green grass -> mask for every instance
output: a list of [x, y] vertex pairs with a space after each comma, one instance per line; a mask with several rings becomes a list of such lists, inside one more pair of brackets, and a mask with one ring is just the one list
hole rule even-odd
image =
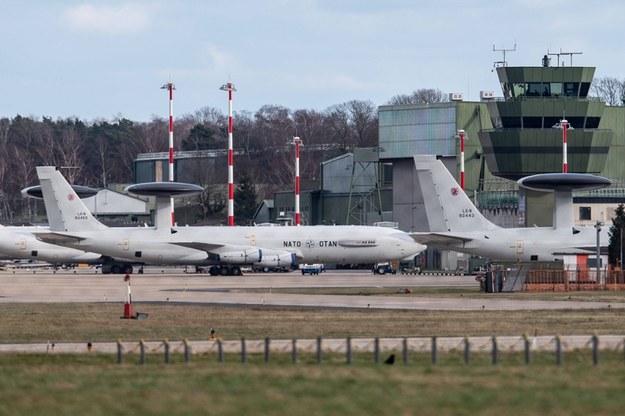
[[0, 414], [92, 415], [137, 414], [163, 415], [180, 414], [210, 414], [229, 415], [252, 414], [360, 415], [365, 414], [392, 415], [499, 415], [504, 414], [527, 415], [556, 415], [577, 414], [609, 415], [620, 414], [624, 406], [625, 364], [614, 355], [595, 368], [586, 360], [570, 360], [560, 367], [546, 361], [526, 366], [512, 363], [494, 366], [483, 360], [475, 360], [468, 366], [456, 361], [434, 365], [426, 363], [378, 365], [360, 361], [351, 366], [336, 362], [291, 364], [277, 361], [266, 364], [250, 362], [244, 366], [237, 362], [217, 363], [210, 357], [193, 357], [192, 363], [186, 364], [176, 355], [173, 364], [165, 365], [159, 360], [151, 359], [143, 366], [128, 360], [122, 365], [113, 364], [110, 356], [100, 355], [66, 356], [50, 355], [0, 355]]
[[[184, 363], [181, 353], [172, 354], [172, 363], [165, 366], [162, 352], [148, 354], [147, 365], [140, 365], [137, 352], [125, 354], [123, 365], [116, 364], [116, 355], [98, 354], [68, 355], [0, 354], [0, 415], [52, 415], [87, 414], [91, 416], [123, 414], [213, 414], [226, 415], [255, 414], [357, 415], [368, 414], [391, 415], [567, 415], [619, 415], [625, 407], [625, 359], [622, 352], [601, 352], [600, 364], [593, 367], [589, 350], [565, 352], [563, 365], [556, 366], [554, 352], [533, 353], [531, 366], [524, 365], [522, 354], [500, 351], [500, 364], [492, 366], [490, 353], [472, 353], [470, 365], [464, 365], [462, 350], [439, 354], [439, 363], [432, 365], [430, 353], [411, 353], [409, 365], [404, 365], [398, 353], [395, 365], [374, 364], [372, 353], [355, 353], [353, 365], [347, 365], [345, 354], [324, 354], [322, 364], [317, 364], [315, 352], [298, 353], [299, 363], [292, 365], [289, 353], [272, 353], [270, 363], [264, 364], [262, 354], [251, 354], [245, 366], [238, 354], [226, 354], [226, 363], [219, 363], [214, 353], [193, 355], [190, 363]], [[290, 338], [294, 337], [395, 336], [521, 335], [525, 332], [546, 334], [625, 334], [625, 311], [616, 309], [543, 311], [402, 311], [213, 306], [151, 303], [136, 303], [134, 310], [149, 313], [149, 319], [142, 321], [120, 319], [124, 306], [119, 303], [91, 304], [0, 304], [0, 343], [63, 342], [155, 340], [206, 340], [211, 326], [225, 339]]]
[[272, 307], [232, 307], [191, 305], [187, 304], [135, 303], [134, 310], [150, 314], [148, 319], [140, 321], [119, 319], [123, 312], [123, 305], [119, 303], [99, 303], [95, 304], [0, 304], [0, 343], [114, 341], [119, 338], [125, 341], [140, 340], [181, 340], [185, 338], [192, 340], [207, 340], [210, 328], [215, 328], [222, 339], [238, 339], [243, 336], [249, 339], [307, 337], [355, 337], [452, 336], [465, 335], [476, 336], [537, 334], [542, 335], [554, 335], [558, 333], [570, 335], [611, 334], [625, 334], [625, 309], [542, 311], [419, 311], [284, 308]]

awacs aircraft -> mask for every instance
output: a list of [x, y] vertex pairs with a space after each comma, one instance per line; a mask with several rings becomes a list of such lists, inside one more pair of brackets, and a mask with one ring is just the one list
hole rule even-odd
[[[81, 263], [92, 265], [102, 265], [103, 273], [113, 270], [117, 273], [132, 271], [132, 265], [125, 261], [120, 261], [100, 254], [44, 242], [37, 239], [35, 233], [48, 231], [49, 227], [29, 226], [0, 226], [0, 255], [7, 258], [40, 261], [56, 266], [65, 267]], [[41, 186], [37, 185], [22, 189], [22, 196], [31, 198], [43, 199]], [[87, 198], [96, 195], [98, 190], [84, 186], [72, 185], [73, 189], [80, 198]], [[58, 218], [49, 218], [49, 222], [59, 224], [62, 220]]]
[[[411, 234], [415, 241], [445, 249], [461, 252], [501, 261], [550, 261], [562, 259], [564, 254], [595, 254], [597, 236], [595, 227], [572, 227], [572, 219], [567, 226], [515, 228], [502, 228], [488, 221], [473, 204], [441, 161], [431, 156], [414, 156], [415, 166], [422, 193], [429, 224], [429, 232], [415, 232]], [[607, 227], [603, 227], [600, 237], [601, 246], [607, 246]], [[599, 176], [595, 182], [605, 186], [611, 182], [607, 179]], [[568, 216], [572, 218], [572, 205]], [[575, 179], [574, 175], [565, 177]]]
[[[56, 245], [43, 242], [36, 239], [34, 232], [46, 230], [47, 228], [31, 226], [0, 226], [0, 255], [5, 258], [13, 259], [32, 260], [45, 262], [55, 266], [67, 266], [78, 263], [97, 264], [104, 262], [101, 254], [85, 252], [86, 251], [65, 247], [61, 247]], [[26, 188], [22, 191], [23, 195], [35, 198], [42, 198], [41, 191], [39, 186]], [[80, 186], [73, 186], [74, 190], [83, 197], [89, 197], [96, 194], [97, 190]]]
[[153, 191], [162, 190], [157, 198], [157, 212], [154, 227], [130, 228], [107, 228], [92, 216], [57, 169], [53, 167], [37, 167], [48, 217], [62, 217], [62, 223], [58, 223], [47, 233], [39, 233], [38, 238], [44, 241], [69, 247], [96, 252], [116, 258], [123, 258], [137, 263], [156, 264], [215, 265], [213, 273], [239, 275], [241, 265], [277, 267], [295, 266], [297, 262], [310, 263], [370, 263], [402, 259], [419, 253], [426, 248], [411, 239], [407, 233], [393, 228], [370, 226], [331, 226], [207, 227], [172, 227], [169, 212], [169, 199], [172, 195], [191, 191], [195, 185], [175, 183], [162, 183], [140, 184], [129, 187], [130, 192], [138, 193], [148, 188]]
[[96, 264], [103, 263], [102, 255], [68, 247], [63, 247], [41, 241], [36, 238], [34, 233], [41, 231], [46, 231], [46, 228], [29, 226], [25, 227], [10, 227], [0, 226], [0, 256], [12, 259], [26, 259], [42, 261], [53, 265], [64, 266], [77, 263]]

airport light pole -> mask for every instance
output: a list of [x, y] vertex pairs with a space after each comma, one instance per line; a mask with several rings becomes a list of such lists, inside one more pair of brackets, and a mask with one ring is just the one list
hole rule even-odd
[[600, 236], [603, 223], [603, 222], [597, 220], [595, 225], [596, 231], [596, 284], [599, 284], [600, 282], [601, 255], [600, 246]]
[[[174, 130], [173, 107], [173, 90], [175, 90], [175, 86], [172, 82], [168, 82], [161, 87], [161, 89], [165, 89], [169, 91], [169, 175], [168, 179], [170, 183], [174, 181], [174, 141], [173, 134]], [[174, 225], [175, 223], [174, 208], [174, 197], [170, 198], [171, 208], [171, 224]]]
[[232, 96], [234, 91], [236, 91], [233, 83], [229, 82], [220, 87], [220, 90], [224, 91], [228, 91], [228, 132], [228, 226], [234, 226], [234, 190], [233, 167], [233, 126], [232, 103]]
[[465, 188], [465, 168], [464, 151], [466, 134], [465, 130], [459, 129], [457, 136], [460, 140], [460, 154], [461, 152], [460, 161], [460, 185], [463, 192]]
[[567, 156], [568, 150], [567, 146], [568, 136], [567, 131], [574, 129], [566, 119], [563, 119], [558, 123], [551, 127], [558, 129], [561, 129], [563, 133], [562, 139], [563, 141], [563, 168], [562, 173], [568, 173], [568, 165]]
[[295, 225], [298, 226], [300, 225], [300, 165], [299, 161], [300, 157], [300, 148], [302, 144], [302, 140], [298, 137], [294, 137], [292, 142], [294, 143], [295, 147]]

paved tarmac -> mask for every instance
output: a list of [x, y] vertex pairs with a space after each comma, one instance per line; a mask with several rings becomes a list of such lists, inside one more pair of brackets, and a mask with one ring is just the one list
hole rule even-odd
[[[242, 276], [216, 277], [205, 274], [185, 273], [183, 269], [146, 268], [145, 274], [131, 274], [132, 303], [149, 302], [172, 302], [219, 305], [257, 305], [341, 308], [397, 309], [406, 310], [533, 310], [625, 308], [625, 302], [543, 301], [525, 297], [521, 299], [502, 298], [497, 294], [485, 294], [477, 299], [464, 296], [436, 297], [414, 296], [420, 287], [447, 287], [464, 288], [473, 293], [479, 293], [479, 284], [472, 276], [391, 275], [377, 276], [368, 271], [355, 271], [349, 270], [329, 271], [316, 276], [303, 276], [298, 272], [287, 273], [249, 274]], [[124, 302], [128, 293], [128, 286], [121, 275], [101, 275], [88, 268], [72, 271], [59, 271], [55, 273], [48, 270], [32, 269], [9, 270], [0, 272], [0, 303]], [[392, 295], [334, 295], [297, 293], [299, 289], [309, 288], [396, 288]], [[411, 288], [412, 294], [400, 294], [402, 288]], [[288, 289], [289, 293], [275, 293], [275, 289]]]

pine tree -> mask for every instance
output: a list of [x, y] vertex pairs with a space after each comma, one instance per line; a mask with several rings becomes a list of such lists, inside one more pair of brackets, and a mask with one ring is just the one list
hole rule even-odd
[[240, 224], [248, 224], [251, 220], [257, 208], [258, 202], [258, 195], [254, 184], [251, 178], [247, 173], [243, 173], [239, 178], [235, 193], [236, 197], [234, 201], [235, 215], [236, 222]]
[[622, 239], [621, 234], [625, 225], [625, 208], [623, 204], [619, 204], [615, 212], [615, 216], [612, 220], [612, 225], [609, 231], [609, 244], [608, 248], [609, 254], [609, 263], [614, 266], [616, 265], [620, 266], [621, 254], [624, 251], [622, 247]]

